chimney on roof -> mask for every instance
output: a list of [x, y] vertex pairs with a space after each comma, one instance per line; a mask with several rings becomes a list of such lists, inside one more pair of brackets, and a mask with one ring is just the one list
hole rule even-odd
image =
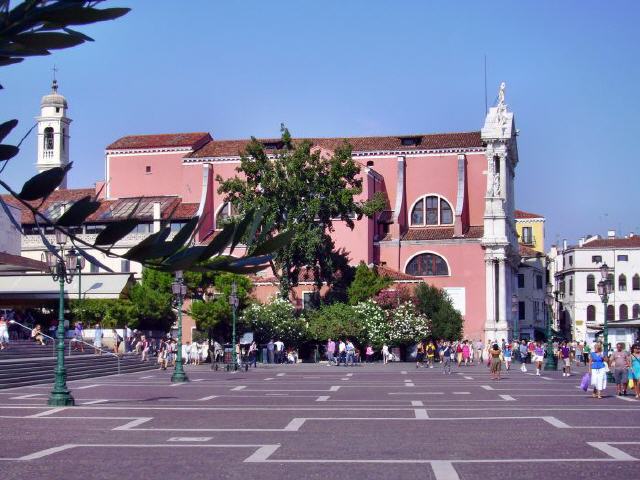
[[616, 231], [614, 230], [608, 230], [607, 235], [608, 238], [611, 239], [615, 239], [616, 237]]
[[579, 239], [579, 247], [582, 247], [583, 246], [585, 242], [585, 238], [583, 237]]
[[636, 235], [635, 234], [634, 232], [630, 232], [628, 235], [628, 238], [632, 238]]
[[567, 240], [565, 239], [563, 239], [563, 251], [567, 249]]

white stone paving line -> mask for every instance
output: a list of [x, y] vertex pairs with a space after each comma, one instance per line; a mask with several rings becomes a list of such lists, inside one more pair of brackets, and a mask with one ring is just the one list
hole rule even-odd
[[275, 376], [280, 377], [281, 377], [286, 375], [286, 373], [279, 373]]
[[232, 388], [231, 387], [231, 391], [239, 391], [247, 388], [245, 387], [247, 386], [237, 386]]
[[429, 417], [426, 409], [415, 409], [415, 418], [418, 419], [429, 419]]
[[49, 416], [59, 412], [65, 410], [65, 407], [57, 407], [59, 408], [54, 408], [35, 414], [29, 416], [29, 418], [36, 418]]
[[619, 396], [615, 397], [618, 398], [620, 400], [632, 402], [638, 402], [638, 399], [635, 399], [635, 397]]
[[452, 463], [447, 461], [431, 461], [430, 465], [433, 471], [436, 480], [459, 480], [459, 476]]
[[209, 441], [214, 437], [172, 437], [167, 440], [169, 442], [205, 442]]
[[424, 403], [422, 401], [418, 401], [414, 400], [415, 401], [411, 401], [411, 405], [414, 406], [424, 406]]
[[515, 398], [511, 397], [513, 396], [507, 395], [502, 394], [498, 396], [504, 400], [507, 401], [515, 401]]
[[318, 396], [316, 400], [316, 402], [325, 402], [329, 400], [330, 396], [326, 395], [322, 396]]
[[91, 405], [95, 404], [104, 403], [108, 402], [110, 400], [104, 399], [95, 399], [97, 400], [87, 401], [80, 404], [83, 405]]
[[198, 399], [198, 401], [206, 401], [211, 400], [219, 397], [217, 396], [219, 395], [211, 395], [209, 396], [208, 396]]
[[35, 393], [33, 394], [29, 394], [13, 397], [10, 398], [10, 400], [16, 400], [29, 399], [35, 397], [43, 396], [45, 394]]
[[92, 385], [87, 385], [79, 387], [75, 387], [71, 388], [75, 391], [76, 390], [82, 390], [97, 387], [103, 386], [100, 384], [90, 384]]

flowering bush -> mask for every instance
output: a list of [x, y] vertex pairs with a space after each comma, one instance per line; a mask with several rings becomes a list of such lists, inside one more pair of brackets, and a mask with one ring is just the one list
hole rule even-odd
[[296, 346], [306, 339], [307, 333], [307, 324], [306, 319], [302, 316], [296, 316], [296, 312], [294, 306], [288, 301], [280, 297], [273, 299], [269, 304], [253, 304], [246, 308], [243, 313], [242, 319], [249, 329], [253, 331], [257, 341], [264, 343], [271, 339], [275, 340], [279, 338], [284, 342], [286, 346]]
[[379, 347], [384, 343], [389, 341], [389, 325], [386, 313], [375, 301], [371, 300], [357, 303], [353, 308], [354, 312], [361, 319], [363, 331], [363, 340], [370, 343], [374, 346]]
[[405, 344], [413, 343], [428, 336], [429, 332], [427, 317], [421, 313], [417, 313], [412, 302], [408, 301], [401, 304], [395, 309], [390, 311], [388, 319], [389, 339], [392, 343]]

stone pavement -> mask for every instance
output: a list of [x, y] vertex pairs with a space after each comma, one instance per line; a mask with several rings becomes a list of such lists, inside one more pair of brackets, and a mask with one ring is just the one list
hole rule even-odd
[[595, 400], [577, 388], [581, 374], [564, 379], [559, 372], [545, 373], [540, 377], [514, 370], [500, 381], [491, 381], [486, 366], [467, 367], [444, 376], [439, 368], [419, 369], [407, 364], [330, 367], [322, 365], [298, 365], [268, 366], [240, 373], [212, 372], [207, 366], [187, 367], [191, 383], [171, 385], [169, 372], [155, 371], [69, 382], [78, 406], [69, 408], [52, 408], [45, 405], [50, 386], [23, 387], [0, 392], [0, 477], [4, 479], [106, 479], [149, 478], [191, 480], [209, 478], [240, 479], [307, 478], [418, 479], [485, 479], [493, 475], [521, 478], [538, 478], [551, 475], [562, 478], [605, 477], [638, 478], [640, 463], [640, 403], [631, 397], [617, 398], [609, 386], [607, 399]]

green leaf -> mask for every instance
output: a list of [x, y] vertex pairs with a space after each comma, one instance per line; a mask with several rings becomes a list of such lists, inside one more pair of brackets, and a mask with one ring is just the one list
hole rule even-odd
[[185, 242], [190, 238], [198, 223], [199, 217], [196, 216], [188, 221], [180, 230], [174, 237], [171, 241], [172, 244], [177, 247], [176, 250], [184, 245]]
[[221, 253], [229, 244], [232, 240], [234, 232], [236, 227], [234, 223], [230, 223], [225, 226], [221, 232], [217, 234], [209, 244], [205, 248], [199, 260], [201, 261], [205, 261], [216, 255]]
[[88, 8], [81, 6], [74, 6], [72, 7], [44, 12], [40, 14], [40, 19], [46, 21], [63, 25], [81, 25], [116, 19], [128, 13], [132, 9], [126, 8], [112, 8], [102, 9]]
[[230, 247], [231, 254], [238, 243], [239, 243], [250, 226], [255, 215], [255, 213], [252, 209], [246, 212], [244, 217], [238, 225], [234, 232], [232, 240]]
[[0, 56], [0, 66], [5, 66], [22, 62], [25, 59], [21, 58], [16, 58], [4, 56]]
[[55, 167], [40, 173], [28, 180], [23, 186], [21, 191], [18, 195], [19, 198], [23, 200], [30, 201], [48, 197], [62, 182], [67, 172], [71, 169], [73, 162], [71, 162], [63, 167]]
[[258, 256], [245, 257], [231, 263], [230, 262], [230, 266], [235, 267], [260, 266], [258, 265], [263, 266], [269, 262], [272, 258], [272, 255], [262, 255]]
[[69, 227], [72, 226], [81, 225], [89, 215], [93, 214], [100, 206], [100, 202], [96, 201], [93, 201], [91, 196], [85, 196], [69, 207], [57, 221], [57, 225]]
[[105, 265], [95, 258], [95, 257], [88, 253], [84, 250], [79, 248], [75, 245], [74, 246], [76, 250], [76, 251], [90, 263], [106, 271], [106, 272], [113, 273], [113, 270], [109, 267]]
[[94, 243], [96, 245], [111, 245], [116, 243], [127, 235], [137, 226], [139, 222], [137, 219], [129, 218], [109, 223], [106, 228], [99, 233]]
[[168, 271], [187, 270], [191, 269], [198, 262], [206, 247], [204, 246], [195, 246], [180, 251], [166, 260], [161, 264], [161, 268]]
[[43, 33], [26, 33], [18, 35], [13, 38], [15, 42], [28, 48], [39, 48], [48, 50], [70, 48], [82, 44], [84, 40], [75, 36], [64, 33], [56, 32], [47, 32]]
[[170, 227], [166, 227], [149, 236], [127, 251], [122, 257], [139, 262], [164, 256], [163, 249], [165, 246], [164, 242], [171, 232]]
[[[18, 120], [13, 119], [13, 120], [8, 121], [1, 124], [0, 125], [0, 141], [2, 141], [15, 127], [18, 123]], [[0, 148], [2, 147], [0, 144]]]
[[19, 153], [19, 148], [15, 146], [11, 145], [4, 144], [0, 144], [0, 161], [3, 161], [11, 159]]
[[274, 253], [286, 245], [290, 243], [293, 238], [294, 234], [293, 229], [279, 234], [276, 236], [256, 246], [253, 252], [253, 255], [256, 256], [264, 255]]
[[70, 35], [74, 36], [85, 41], [93, 42], [95, 40], [81, 32], [67, 28], [63, 28], [63, 31]]

